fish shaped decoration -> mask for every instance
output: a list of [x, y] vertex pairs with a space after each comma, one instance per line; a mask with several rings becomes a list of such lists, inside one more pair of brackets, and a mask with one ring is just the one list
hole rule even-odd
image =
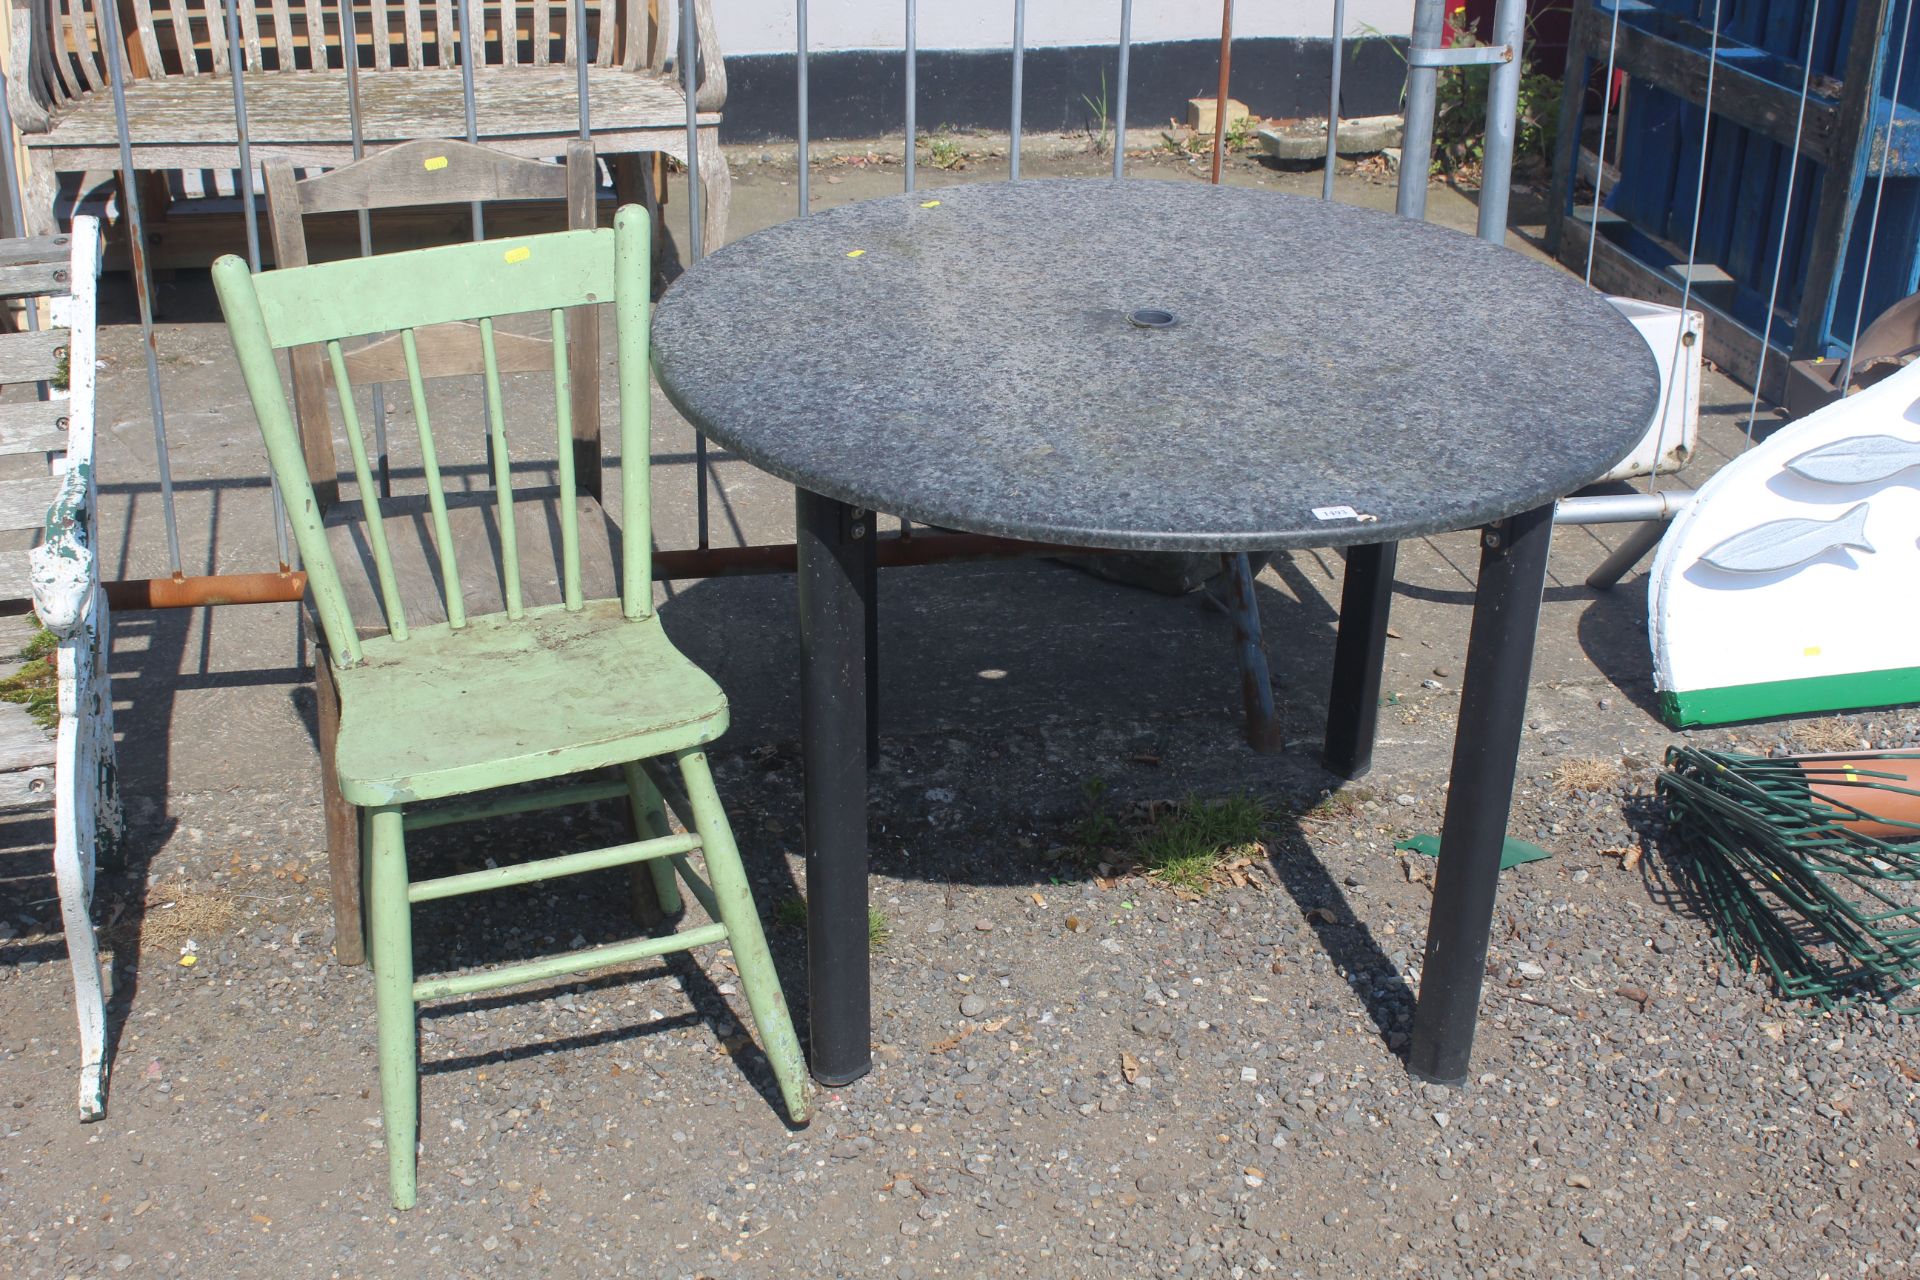
[[1765, 523], [1721, 541], [1698, 557], [1701, 562], [1730, 573], [1759, 574], [1794, 568], [1833, 550], [1849, 547], [1873, 554], [1874, 549], [1863, 535], [1869, 505], [1861, 501], [1834, 520], [1786, 519]]
[[1837, 439], [1801, 454], [1784, 464], [1787, 470], [1808, 480], [1829, 485], [1865, 484], [1885, 480], [1920, 465], [1920, 442], [1884, 434]]

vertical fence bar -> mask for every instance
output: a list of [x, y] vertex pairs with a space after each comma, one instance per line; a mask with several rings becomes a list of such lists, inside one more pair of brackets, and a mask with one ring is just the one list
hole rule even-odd
[[1014, 24], [1011, 81], [1010, 144], [1010, 179], [1017, 180], [1020, 176], [1025, 38], [1025, 0], [1014, 0]]
[[1215, 103], [1216, 113], [1210, 180], [1215, 186], [1221, 182], [1230, 83], [1233, 0], [1223, 0], [1219, 57], [1219, 71]]
[[[1437, 99], [1438, 68], [1414, 65], [1410, 56], [1406, 87], [1402, 154], [1397, 188], [1396, 213], [1406, 217], [1423, 220], [1425, 213], [1428, 176], [1431, 167], [1434, 119]], [[1409, 43], [1410, 52], [1440, 49], [1445, 17], [1445, 0], [1415, 0]]]
[[[459, 0], [458, 12], [461, 31], [461, 50], [460, 59], [466, 142], [477, 144], [477, 114], [474, 79], [474, 52], [476, 45], [472, 16], [472, 0]], [[473, 241], [485, 239], [483, 204], [475, 200], [470, 207]], [[502, 46], [510, 36], [503, 28], [509, 18], [503, 10]], [[484, 31], [479, 36], [480, 55], [484, 57]], [[374, 32], [374, 39], [384, 38], [384, 32]]]
[[904, 183], [906, 192], [914, 192], [916, 184], [917, 104], [917, 0], [905, 0], [904, 29]]
[[[681, 0], [680, 59], [687, 115], [688, 195], [687, 207], [689, 226], [690, 265], [704, 257], [703, 215], [699, 175], [697, 102], [697, 33], [693, 0]], [[709, 464], [707, 439], [696, 430], [695, 441], [697, 547], [704, 550], [710, 545], [708, 477]], [[806, 0], [796, 0], [796, 22], [803, 32]], [[800, 64], [805, 63], [805, 51], [803, 47], [800, 52]], [[803, 150], [802, 171], [806, 168]]]
[[1340, 118], [1346, 23], [1346, 0], [1334, 0], [1328, 120], [1328, 132], [1322, 194], [1323, 200], [1333, 199], [1337, 152], [1337, 131]]
[[[589, 57], [587, 41], [587, 13], [585, 0], [574, 0], [576, 83], [579, 135], [582, 140], [591, 141], [589, 88], [588, 77]], [[596, 185], [597, 181], [597, 164], [596, 160]]]
[[128, 230], [132, 270], [142, 331], [150, 405], [156, 448], [156, 468], [161, 494], [170, 570], [175, 578], [183, 577], [163, 401], [159, 376], [151, 291], [151, 279], [136, 183], [125, 95], [123, 62], [124, 52], [116, 3], [102, 3], [97, 9], [115, 113], [120, 164], [120, 199]]
[[[364, 129], [359, 96], [357, 22], [353, 8], [354, 0], [340, 0], [342, 58], [347, 87], [351, 153], [354, 160], [364, 157]], [[378, 489], [381, 497], [391, 497], [391, 477], [387, 435], [387, 419], [383, 385], [376, 382], [372, 388], [372, 398]], [[361, 258], [372, 256], [370, 212], [362, 208], [357, 214]], [[449, 47], [446, 33], [440, 33], [438, 48], [443, 64]]]
[[1118, 43], [1113, 153], [1113, 177], [1118, 180], [1124, 176], [1124, 165], [1132, 18], [1132, 0], [1121, 0], [1120, 30]]
[[1499, 245], [1505, 242], [1516, 142], [1516, 123], [1526, 22], [1526, 0], [1499, 0], [1494, 14], [1493, 45], [1506, 47], [1511, 55], [1505, 60], [1494, 64], [1489, 83], [1483, 161], [1483, 172], [1477, 230], [1480, 238]]
[[[244, 57], [236, 57], [234, 51], [240, 47], [237, 7], [239, 0], [224, 0], [222, 6], [228, 38], [229, 68], [233, 94], [238, 158], [237, 193], [241, 199], [250, 269], [257, 273], [262, 267], [257, 211], [255, 205], [249, 131], [246, 111]], [[293, 566], [295, 553], [289, 545], [284, 499], [276, 476], [269, 471], [270, 496], [278, 563], [283, 573]]]
[[807, 22], [807, 0], [796, 0], [796, 97], [798, 188], [798, 214], [804, 218], [810, 210], [810, 139], [809, 60]]

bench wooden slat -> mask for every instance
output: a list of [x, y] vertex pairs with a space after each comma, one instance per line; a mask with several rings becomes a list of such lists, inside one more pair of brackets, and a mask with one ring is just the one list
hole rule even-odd
[[202, 10], [207, 33], [206, 39], [209, 51], [209, 67], [215, 74], [229, 71], [224, 12], [217, 6], [211, 10]]
[[35, 382], [50, 379], [55, 372], [58, 352], [68, 345], [68, 331], [63, 328], [0, 335], [0, 383]]
[[[135, 43], [132, 49], [138, 55], [134, 69], [134, 74], [156, 76], [168, 74], [155, 34], [151, 0], [133, 0], [134, 19], [132, 37]], [[122, 30], [123, 39], [128, 37], [129, 33]], [[144, 62], [144, 67], [138, 66], [138, 62]]]
[[0, 455], [11, 455], [65, 451], [66, 446], [69, 402], [63, 399], [44, 401], [35, 400], [0, 405]]
[[66, 264], [64, 258], [58, 262], [26, 263], [11, 265], [0, 265], [0, 299], [68, 293]]
[[[131, 82], [125, 88], [130, 114], [141, 122], [134, 150], [147, 167], [200, 167], [196, 156], [178, 165], [167, 163], [169, 149], [234, 145], [230, 89], [224, 78], [203, 77]], [[264, 76], [248, 84], [249, 139], [253, 147], [313, 148], [317, 141], [342, 144], [350, 136], [344, 72]], [[360, 75], [363, 135], [369, 147], [425, 137], [465, 137], [465, 121], [457, 70], [430, 69]], [[574, 76], [571, 68], [492, 68], [476, 72], [476, 101], [481, 133], [489, 139], [544, 136], [561, 139], [578, 134], [573, 108]], [[664, 78], [612, 69], [589, 68], [593, 131], [625, 129], [685, 130], [685, 105], [677, 86]], [[26, 135], [29, 148], [118, 147], [111, 97], [94, 95], [80, 101], [45, 134]], [[718, 125], [719, 113], [702, 113], [700, 123]], [[565, 111], [555, 111], [555, 101], [567, 103]]]
[[33, 721], [23, 705], [10, 703], [0, 703], [0, 772], [53, 766], [55, 759], [56, 741], [47, 731]]
[[[51, 264], [63, 269], [67, 267], [70, 250], [70, 238], [63, 235], [0, 239], [0, 266], [13, 266], [31, 264]], [[53, 292], [68, 292], [64, 287]]]
[[55, 796], [54, 769], [50, 766], [37, 766], [32, 768], [0, 774], [0, 812], [14, 813], [53, 807]]
[[[0, 481], [0, 530], [5, 532], [43, 529], [46, 524], [48, 511], [60, 488], [60, 477], [49, 476]], [[19, 577], [24, 581], [27, 575], [25, 555], [8, 553], [0, 556], [0, 561], [9, 565], [17, 559], [20, 563]], [[25, 599], [30, 592], [0, 598]], [[0, 573], [1, 582], [13, 571], [10, 567]]]

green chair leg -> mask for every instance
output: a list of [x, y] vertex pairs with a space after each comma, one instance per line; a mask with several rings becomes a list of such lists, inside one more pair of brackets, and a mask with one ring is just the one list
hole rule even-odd
[[387, 807], [371, 810], [370, 874], [364, 887], [370, 921], [375, 973], [382, 1113], [389, 1158], [391, 1199], [395, 1209], [411, 1209], [416, 1199], [416, 1153], [418, 1129], [417, 1012], [413, 995], [413, 963], [408, 879], [401, 808]]
[[705, 862], [721, 921], [726, 927], [752, 1015], [793, 1123], [805, 1124], [810, 1116], [808, 1078], [804, 1061], [724, 809], [717, 795], [704, 752], [688, 750], [676, 756], [703, 849]]
[[[360, 880], [359, 902], [361, 934], [363, 941], [371, 936], [371, 918], [368, 889], [371, 877], [372, 820], [370, 810], [362, 808], [356, 810], [356, 829], [358, 840], [358, 869]], [[375, 967], [377, 962], [371, 946], [364, 946], [364, 962], [370, 968]]]
[[[630, 794], [636, 835], [642, 839], [669, 834], [670, 828], [663, 799], [638, 762], [623, 765], [623, 772]], [[644, 872], [639, 865], [632, 866], [630, 873], [635, 879], [644, 874], [651, 876], [656, 904], [667, 919], [680, 915], [684, 909], [673, 865], [668, 859], [654, 859], [646, 862]], [[637, 898], [640, 885], [634, 885]]]

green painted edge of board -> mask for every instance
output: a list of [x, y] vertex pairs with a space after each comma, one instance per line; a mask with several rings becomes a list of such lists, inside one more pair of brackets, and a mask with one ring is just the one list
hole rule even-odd
[[1684, 691], [1660, 691], [1658, 709], [1663, 720], [1673, 729], [1732, 723], [1823, 711], [1864, 710], [1920, 701], [1920, 667], [1850, 673]]

